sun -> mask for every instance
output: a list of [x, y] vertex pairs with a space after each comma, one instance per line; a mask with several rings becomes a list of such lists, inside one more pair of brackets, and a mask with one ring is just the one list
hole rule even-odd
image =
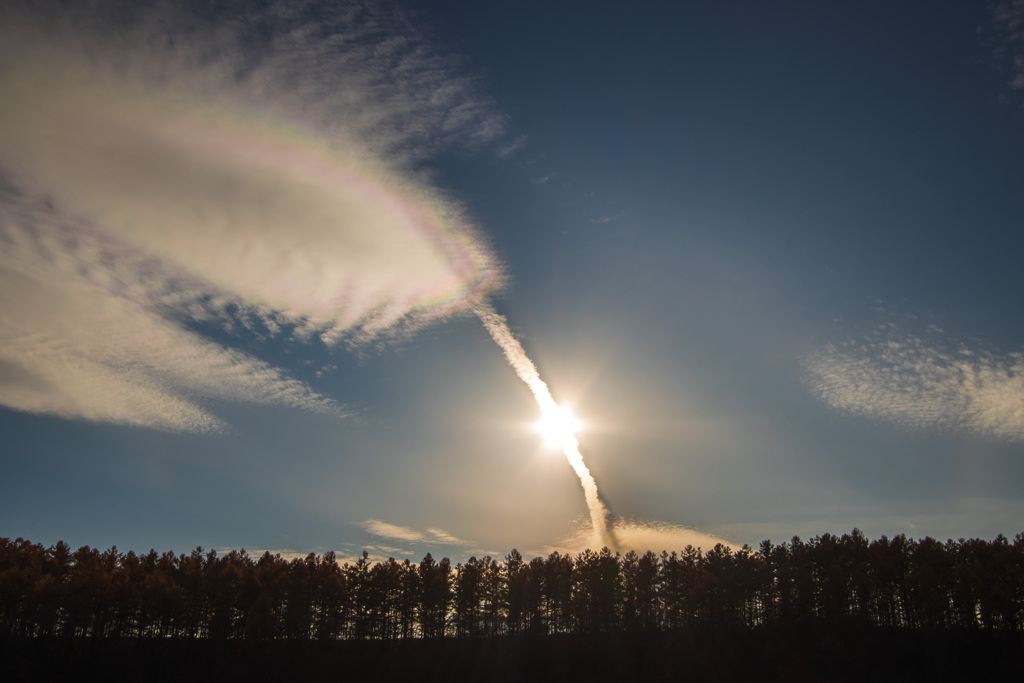
[[555, 405], [548, 409], [544, 410], [541, 420], [535, 424], [536, 431], [541, 434], [547, 446], [564, 448], [566, 445], [575, 446], [575, 432], [582, 428], [582, 424], [573, 414], [568, 406]]

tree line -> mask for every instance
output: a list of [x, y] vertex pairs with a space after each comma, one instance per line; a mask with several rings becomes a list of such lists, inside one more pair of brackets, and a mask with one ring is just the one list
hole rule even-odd
[[188, 554], [103, 551], [85, 546], [73, 552], [64, 541], [47, 548], [23, 539], [0, 538], [0, 637], [282, 639], [397, 639], [654, 631], [843, 623], [906, 629], [1024, 629], [1024, 532], [1013, 539], [940, 541], [897, 536], [870, 541], [856, 528], [852, 533], [777, 544], [765, 540], [757, 550], [719, 545], [707, 551], [689, 546], [680, 552], [614, 553], [607, 548], [573, 555], [555, 553], [527, 561], [514, 549], [500, 561], [486, 556], [455, 564], [426, 555], [421, 562], [370, 562], [367, 553], [353, 563], [339, 563], [332, 552], [288, 560], [268, 552], [257, 558], [241, 550], [222, 555], [199, 548]]

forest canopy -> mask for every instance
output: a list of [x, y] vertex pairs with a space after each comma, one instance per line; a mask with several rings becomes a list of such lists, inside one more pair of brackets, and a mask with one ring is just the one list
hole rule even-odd
[[765, 540], [758, 549], [718, 546], [706, 551], [691, 547], [675, 552], [620, 553], [587, 550], [575, 556], [555, 553], [527, 561], [514, 549], [500, 561], [487, 556], [456, 564], [427, 555], [418, 563], [402, 561], [371, 562], [366, 553], [353, 563], [339, 563], [332, 552], [289, 560], [268, 552], [256, 558], [241, 550], [221, 555], [198, 548], [189, 554], [103, 551], [85, 546], [74, 551], [63, 541], [47, 548], [23, 539], [0, 538], [0, 637], [32, 637], [386, 640], [485, 636], [677, 631], [698, 627], [749, 628], [787, 624], [844, 623], [903, 629], [977, 629], [1018, 631], [1024, 629], [1024, 532], [1009, 539], [940, 541], [897, 536], [870, 541], [856, 528], [850, 533], [775, 544]]

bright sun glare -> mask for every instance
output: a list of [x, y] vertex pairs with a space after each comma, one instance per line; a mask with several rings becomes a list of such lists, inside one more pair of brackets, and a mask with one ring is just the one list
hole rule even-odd
[[575, 438], [575, 432], [582, 427], [582, 423], [577, 420], [568, 406], [556, 406], [544, 411], [542, 418], [536, 423], [535, 428], [543, 437], [546, 445], [552, 447], [561, 447]]

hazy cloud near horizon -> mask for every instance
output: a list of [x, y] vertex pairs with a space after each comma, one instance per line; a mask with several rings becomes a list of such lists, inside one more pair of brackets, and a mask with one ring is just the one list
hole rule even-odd
[[[614, 519], [611, 526], [616, 552], [623, 553], [634, 551], [642, 554], [648, 550], [684, 551], [687, 546], [709, 550], [720, 544], [732, 547], [736, 545], [720, 537], [670, 523], [629, 519]], [[411, 528], [392, 524], [375, 519], [364, 521], [362, 527], [369, 533], [380, 538], [412, 544], [436, 552], [438, 546], [460, 546], [459, 554], [488, 555], [494, 557], [504, 556], [511, 548], [496, 552], [479, 549], [471, 549], [472, 542], [457, 538], [440, 529], [431, 528], [421, 532]], [[525, 557], [547, 556], [553, 552], [576, 555], [587, 549], [599, 550], [602, 544], [596, 541], [589, 519], [580, 519], [572, 533], [558, 543], [540, 548], [521, 548]], [[417, 554], [408, 548], [385, 548], [373, 546], [374, 551], [410, 557]]]

